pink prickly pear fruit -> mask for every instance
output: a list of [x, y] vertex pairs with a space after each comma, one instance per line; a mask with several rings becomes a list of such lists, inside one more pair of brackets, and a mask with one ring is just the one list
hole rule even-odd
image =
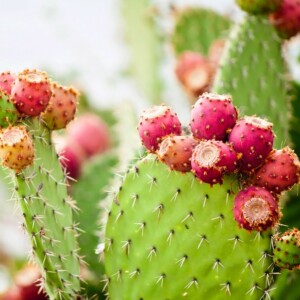
[[251, 181], [254, 185], [264, 187], [270, 191], [276, 193], [280, 193], [284, 191], [288, 190], [294, 186], [294, 185], [299, 183], [300, 171], [300, 163], [298, 158], [294, 151], [288, 147], [278, 150], [273, 150], [266, 160], [266, 162], [254, 173]]
[[252, 230], [259, 231], [264, 231], [270, 228], [272, 228], [278, 223], [281, 216], [279, 207], [277, 199], [268, 191], [261, 187], [252, 186], [240, 191], [235, 197], [233, 210], [235, 219], [239, 225], [241, 227], [250, 231]]
[[226, 41], [225, 39], [217, 39], [219, 40], [215, 40], [211, 45], [209, 49], [209, 53], [208, 56], [211, 63], [214, 69], [215, 72], [218, 67], [225, 47]]
[[225, 141], [227, 138], [229, 133], [236, 123], [238, 115], [237, 108], [233, 105], [231, 97], [227, 95], [219, 95], [211, 93], [205, 93], [199, 97], [199, 98], [192, 108], [190, 125], [193, 136], [198, 139], [212, 139]]
[[240, 165], [240, 171], [247, 173], [253, 173], [253, 171], [263, 164], [265, 160], [270, 153], [273, 147], [274, 138], [274, 134], [272, 128], [273, 124], [263, 119], [253, 116], [245, 116], [238, 121], [232, 130], [229, 137], [229, 142], [231, 142], [236, 152], [241, 154]]
[[275, 27], [279, 35], [283, 38], [288, 39], [296, 35], [300, 32], [300, 0], [282, 0], [279, 9], [270, 15], [271, 22]]
[[78, 98], [79, 93], [74, 88], [70, 87], [65, 87], [55, 82], [51, 82], [51, 88], [52, 94], [48, 105], [45, 111], [41, 115], [42, 119], [46, 125], [50, 130], [55, 130], [59, 129], [66, 128], [67, 124], [74, 119], [76, 113]]
[[11, 94], [11, 90], [12, 84], [15, 80], [17, 75], [9, 71], [7, 71], [5, 72], [0, 73], [0, 90], [1, 90], [5, 92], [9, 95]]
[[11, 94], [15, 105], [18, 110], [22, 115], [27, 116], [37, 116], [45, 110], [50, 100], [51, 94], [51, 86], [50, 81], [47, 76], [45, 72], [41, 72], [36, 70], [31, 70], [27, 69], [19, 73], [12, 85]]
[[58, 153], [60, 163], [65, 172], [70, 178], [76, 179], [80, 178], [82, 167], [86, 157], [84, 152], [82, 148], [75, 142], [69, 143], [67, 136], [62, 136], [56, 135], [53, 138], [53, 142], [57, 153]]
[[41, 289], [38, 282], [42, 277], [37, 267], [30, 265], [29, 265], [25, 267], [25, 268], [18, 272], [15, 278], [15, 282], [19, 290], [20, 296], [22, 300], [44, 300], [48, 299], [48, 298]]
[[19, 173], [25, 168], [33, 163], [34, 155], [34, 148], [32, 139], [29, 133], [24, 126], [11, 126], [0, 131], [0, 157], [2, 161], [2, 165], [14, 170], [17, 173]]
[[195, 97], [197, 97], [208, 90], [213, 74], [212, 67], [208, 59], [204, 56], [196, 52], [186, 51], [179, 58], [175, 70], [178, 79], [183, 86], [187, 91], [190, 94]]
[[191, 171], [191, 158], [193, 150], [197, 144], [197, 141], [191, 137], [187, 136], [168, 136], [162, 141], [157, 152], [157, 155], [160, 160], [169, 166], [171, 170], [181, 171], [182, 172], [186, 172]]
[[192, 170], [198, 178], [202, 181], [211, 185], [218, 183], [222, 184], [223, 175], [226, 173], [232, 173], [236, 171], [238, 158], [237, 155], [231, 146], [220, 141], [210, 140], [203, 140], [196, 146], [194, 150], [192, 155], [191, 162]]
[[141, 141], [148, 151], [153, 153], [157, 150], [162, 139], [170, 135], [181, 135], [181, 124], [176, 114], [172, 111], [170, 107], [163, 105], [159, 106], [154, 106], [144, 111], [140, 117], [139, 121], [138, 130]]
[[90, 157], [104, 152], [109, 148], [111, 143], [110, 139], [110, 135], [108, 127], [104, 121], [100, 117], [95, 114], [91, 113], [85, 113], [80, 116], [67, 127], [68, 140], [70, 144], [75, 143], [80, 146], [87, 157]]

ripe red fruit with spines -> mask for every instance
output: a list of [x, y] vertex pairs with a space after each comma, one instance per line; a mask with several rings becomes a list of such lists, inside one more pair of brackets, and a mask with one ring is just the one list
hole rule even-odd
[[171, 108], [165, 105], [160, 105], [158, 106], [154, 106], [149, 109], [145, 110], [141, 115], [139, 121], [138, 130], [139, 134], [142, 144], [146, 147], [148, 151], [153, 153], [157, 150], [162, 139], [170, 135], [181, 135], [181, 124], [176, 114], [171, 109]]
[[240, 191], [235, 197], [233, 210], [235, 219], [239, 225], [241, 227], [250, 231], [254, 230], [257, 231], [264, 231], [275, 226], [279, 221], [280, 217], [281, 217], [277, 199], [268, 191], [261, 187], [252, 186]]
[[85, 154], [86, 157], [90, 157], [104, 152], [110, 148], [111, 142], [110, 134], [109, 129], [105, 122], [97, 115], [93, 113], [87, 113], [80, 115], [77, 119], [70, 123], [68, 127], [67, 126], [68, 143], [72, 145], [74, 143], [80, 146]]
[[5, 72], [0, 73], [0, 90], [4, 91], [5, 92], [9, 95], [11, 94], [11, 90], [12, 84], [15, 80], [17, 75], [9, 71], [5, 71]]
[[209, 60], [204, 56], [197, 52], [187, 51], [182, 53], [178, 59], [175, 70], [178, 79], [186, 90], [190, 94], [195, 97], [197, 97], [208, 90], [213, 74], [213, 69]]
[[253, 116], [246, 116], [237, 121], [230, 134], [229, 140], [236, 152], [241, 154], [240, 165], [240, 171], [247, 173], [253, 173], [255, 169], [256, 169], [262, 165], [267, 157], [270, 153], [272, 151], [274, 139], [274, 134], [272, 128], [273, 124], [263, 119]]
[[41, 72], [36, 70], [32, 70], [26, 69], [18, 74], [15, 80], [12, 85], [11, 94], [14, 103], [16, 107], [21, 114], [25, 116], [37, 116], [45, 110], [50, 100], [51, 94], [51, 88], [50, 81], [47, 76], [45, 72]]
[[276, 28], [279, 35], [283, 38], [288, 39], [296, 35], [300, 32], [300, 0], [282, 0], [281, 4], [278, 10], [271, 14], [270, 13], [270, 18], [271, 22]]
[[76, 113], [77, 105], [78, 100], [77, 100], [79, 93], [72, 87], [65, 87], [55, 82], [51, 82], [51, 88], [52, 94], [48, 105], [45, 111], [41, 115], [42, 119], [46, 125], [50, 130], [55, 130], [59, 129], [66, 128], [67, 124], [74, 119]]
[[169, 169], [183, 172], [187, 172], [191, 170], [191, 158], [193, 150], [198, 142], [191, 137], [187, 136], [169, 136], [164, 139], [161, 143], [157, 152], [157, 155], [160, 160], [169, 166]]
[[222, 184], [223, 178], [224, 173], [232, 173], [236, 171], [238, 158], [236, 153], [231, 146], [220, 141], [212, 140], [204, 140], [199, 142], [199, 143], [195, 148], [192, 155], [191, 162], [192, 170], [198, 178], [202, 181], [211, 185], [218, 183]]
[[0, 133], [0, 157], [2, 161], [2, 165], [14, 170], [17, 173], [19, 173], [25, 168], [33, 163], [34, 155], [34, 148], [32, 139], [29, 133], [24, 126], [11, 126], [1, 130]]
[[266, 160], [266, 161], [254, 174], [251, 181], [255, 185], [264, 187], [270, 191], [276, 193], [280, 193], [284, 191], [288, 190], [294, 186], [294, 185], [299, 183], [300, 171], [300, 163], [298, 158], [294, 151], [288, 147], [278, 150], [273, 150]]
[[79, 144], [74, 141], [71, 144], [66, 136], [54, 135], [53, 137], [53, 141], [56, 151], [59, 156], [59, 160], [61, 165], [68, 177], [75, 179], [79, 178], [81, 174], [82, 168], [86, 158], [85, 152], [84, 151]]
[[236, 123], [238, 115], [237, 108], [233, 105], [231, 97], [227, 95], [219, 95], [211, 93], [205, 93], [199, 97], [199, 98], [192, 108], [190, 125], [193, 136], [198, 139], [212, 139], [224, 141], [227, 139], [229, 133]]

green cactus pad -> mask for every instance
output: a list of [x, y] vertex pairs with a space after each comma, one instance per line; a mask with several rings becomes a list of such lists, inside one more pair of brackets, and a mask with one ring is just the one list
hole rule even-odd
[[10, 99], [9, 95], [2, 91], [0, 91], [0, 127], [4, 128], [10, 125], [13, 125], [17, 120], [19, 116], [18, 112]]
[[57, 155], [50, 141], [50, 132], [37, 119], [27, 121], [28, 128], [34, 140], [35, 150], [35, 161], [32, 167], [28, 167], [16, 176], [16, 190], [24, 218], [24, 223], [23, 227], [27, 230], [31, 239], [34, 257], [41, 270], [43, 279], [43, 284], [50, 299], [75, 299], [80, 289], [79, 278], [79, 263], [80, 259], [78, 246], [76, 242], [77, 230], [77, 225], [72, 218], [72, 212], [73, 202], [67, 193], [67, 187], [64, 174], [58, 160]]
[[246, 16], [242, 23], [237, 25], [233, 30], [221, 61], [221, 66], [216, 76], [212, 91], [225, 94], [231, 94], [235, 105], [239, 107], [241, 114], [254, 115], [265, 117], [274, 124], [274, 131], [278, 137], [275, 140], [275, 147], [281, 148], [287, 142], [288, 132], [288, 107], [287, 94], [284, 77], [285, 71], [285, 65], [282, 57], [280, 40], [274, 28], [269, 24], [268, 20], [262, 17]]
[[207, 55], [211, 45], [215, 40], [227, 37], [227, 32], [232, 22], [227, 18], [211, 10], [199, 8], [191, 8], [180, 12], [176, 19], [176, 23], [172, 39], [173, 46], [176, 54], [178, 55], [185, 51], [195, 51]]
[[236, 2], [240, 7], [243, 10], [251, 14], [266, 14], [277, 10], [281, 4], [282, 0], [236, 0]]
[[85, 261], [89, 266], [90, 271], [94, 272], [94, 276], [98, 276], [99, 278], [103, 275], [104, 271], [103, 263], [99, 261], [98, 255], [95, 254], [95, 250], [99, 242], [97, 235], [99, 228], [98, 220], [100, 213], [103, 209], [103, 202], [106, 195], [105, 189], [113, 176], [112, 170], [116, 165], [118, 161], [117, 156], [114, 154], [109, 153], [99, 157], [98, 159], [92, 161], [85, 167], [79, 181], [72, 185], [72, 195], [80, 211], [76, 214], [74, 216], [75, 221], [80, 224], [80, 228], [85, 232], [78, 237], [81, 255], [85, 257]]
[[207, 184], [200, 184], [191, 172], [183, 174], [175, 171], [170, 171], [167, 166], [157, 161], [154, 156], [148, 156], [136, 164], [128, 173], [109, 213], [106, 231], [105, 262], [109, 299], [114, 300], [144, 300], [187, 299], [191, 300], [208, 299], [259, 299], [269, 292], [268, 287], [272, 280], [272, 269], [270, 232], [260, 233], [240, 229], [234, 219], [232, 210], [234, 195], [238, 192], [237, 179], [233, 177], [225, 178], [223, 186], [216, 185], [212, 188]]
[[274, 251], [274, 255], [273, 259], [276, 265], [282, 268], [290, 269], [299, 268], [300, 266], [300, 231], [295, 228], [290, 230], [289, 230], [280, 235], [276, 236], [274, 239], [275, 246]]

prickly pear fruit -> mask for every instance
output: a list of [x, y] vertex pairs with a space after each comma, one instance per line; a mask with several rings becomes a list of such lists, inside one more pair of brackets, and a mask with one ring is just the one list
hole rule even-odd
[[274, 237], [274, 254], [273, 259], [276, 265], [282, 268], [293, 269], [300, 268], [300, 231], [295, 228], [285, 232]]
[[253, 185], [264, 187], [270, 191], [277, 193], [281, 193], [283, 191], [288, 190], [295, 184], [299, 183], [300, 169], [300, 163], [298, 158], [294, 151], [288, 147], [278, 150], [273, 150], [266, 160], [266, 162], [257, 170], [255, 172], [251, 181]]
[[208, 59], [199, 53], [197, 52], [187, 51], [182, 53], [178, 59], [175, 71], [178, 79], [181, 83], [188, 93], [195, 97], [197, 97], [208, 90], [212, 77], [212, 67]]
[[270, 153], [273, 147], [274, 138], [274, 134], [272, 128], [273, 124], [263, 119], [256, 117], [245, 116], [239, 120], [233, 128], [230, 134], [229, 138], [229, 142], [231, 142], [236, 152], [242, 154], [240, 161], [240, 170], [243, 172], [251, 172], [255, 169], [262, 165], [265, 160]]
[[159, 145], [163, 138], [172, 135], [181, 135], [181, 124], [177, 116], [177, 114], [172, 111], [170, 107], [163, 105], [158, 106], [154, 106], [149, 109], [145, 110], [140, 117], [139, 121], [138, 130], [141, 141], [148, 151], [154, 153], [158, 149]]
[[86, 113], [81, 115], [74, 121], [68, 126], [67, 131], [68, 139], [68, 143], [72, 144], [73, 143], [80, 146], [84, 152], [87, 157], [90, 157], [105, 152], [110, 146], [110, 135], [108, 127], [104, 121], [97, 115], [92, 113]]
[[25, 116], [37, 116], [46, 109], [50, 99], [51, 95], [51, 89], [50, 82], [45, 72], [41, 72], [36, 70], [32, 70], [26, 69], [18, 74], [16, 79], [12, 85], [11, 93], [14, 103], [17, 108], [19, 112]]
[[236, 0], [237, 4], [239, 5], [241, 9], [251, 14], [265, 14], [276, 11], [279, 7], [282, 1], [283, 0]]
[[198, 178], [204, 182], [208, 183], [212, 185], [217, 183], [221, 184], [224, 173], [231, 173], [235, 171], [237, 166], [237, 155], [230, 145], [228, 145], [220, 141], [210, 140], [205, 141], [201, 141], [194, 150], [192, 155], [191, 162], [192, 170]]
[[9, 71], [4, 72], [0, 73], [0, 90], [4, 91], [5, 92], [9, 95], [11, 94], [11, 90], [12, 84], [16, 78], [16, 74], [13, 73]]
[[53, 140], [57, 154], [59, 155], [59, 159], [60, 163], [68, 177], [73, 179], [77, 179], [80, 177], [83, 164], [86, 156], [83, 149], [75, 142], [70, 143], [66, 136], [54, 135]]
[[227, 95], [219, 95], [211, 93], [205, 93], [199, 97], [199, 98], [192, 108], [191, 119], [190, 127], [194, 137], [198, 139], [210, 139], [223, 140], [223, 141], [227, 138], [228, 134], [234, 126], [236, 122], [238, 113], [237, 114], [237, 110], [232, 103], [231, 97]]
[[270, 19], [276, 29], [278, 33], [281, 37], [286, 39], [290, 38], [294, 36], [300, 32], [300, 0], [282, 0], [281, 4], [278, 10], [270, 15]]
[[30, 265], [25, 267], [25, 268], [18, 272], [15, 278], [15, 282], [19, 291], [21, 300], [47, 300], [48, 298], [45, 294], [42, 289], [39, 285], [39, 280], [43, 279], [37, 267]]
[[278, 203], [274, 197], [270, 192], [265, 189], [260, 187], [251, 186], [241, 191], [237, 195], [234, 201], [234, 208], [233, 208], [235, 220], [238, 222], [239, 226], [247, 230], [264, 231], [275, 226], [278, 222], [280, 217], [280, 213]]
[[24, 126], [11, 126], [1, 130], [0, 133], [0, 157], [2, 160], [2, 165], [14, 170], [17, 173], [21, 172], [24, 168], [32, 164], [34, 157], [34, 148], [32, 139], [29, 133]]
[[157, 155], [160, 160], [169, 166], [171, 170], [175, 170], [183, 172], [187, 172], [191, 170], [191, 158], [193, 150], [197, 144], [197, 141], [191, 137], [187, 136], [169, 136], [164, 139], [161, 143], [157, 152]]
[[208, 56], [211, 63], [214, 69], [214, 73], [220, 64], [220, 61], [225, 48], [226, 40], [224, 39], [217, 39], [219, 40], [215, 40], [211, 45], [209, 49], [209, 53]]
[[65, 87], [55, 82], [51, 82], [51, 88], [52, 94], [48, 105], [45, 111], [41, 115], [42, 119], [46, 125], [50, 130], [55, 130], [65, 128], [69, 122], [73, 120], [75, 116], [76, 111], [77, 103], [78, 92], [74, 88], [70, 87]]
[[19, 114], [14, 105], [10, 96], [5, 92], [0, 90], [0, 127], [6, 127], [10, 125], [12, 125], [17, 121]]

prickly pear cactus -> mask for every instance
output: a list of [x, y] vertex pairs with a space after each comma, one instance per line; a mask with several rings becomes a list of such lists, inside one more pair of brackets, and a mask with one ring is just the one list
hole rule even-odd
[[77, 234], [77, 225], [72, 218], [72, 208], [75, 208], [73, 200], [69, 197], [67, 193], [65, 176], [58, 161], [57, 155], [51, 143], [50, 132], [38, 119], [27, 120], [27, 126], [33, 139], [35, 148], [35, 160], [33, 165], [28, 167], [21, 172], [15, 175], [15, 189], [23, 213], [24, 221], [23, 225], [29, 234], [31, 239], [34, 257], [42, 272], [43, 281], [43, 285], [50, 299], [75, 299], [80, 289], [79, 276], [79, 264], [81, 259], [78, 252], [79, 250], [76, 240]]
[[247, 15], [241, 23], [236, 25], [232, 32], [225, 48], [220, 67], [216, 76], [212, 90], [217, 93], [228, 93], [232, 95], [235, 105], [238, 105], [242, 114], [255, 114], [267, 117], [270, 121], [274, 123], [274, 130], [277, 136], [275, 143], [278, 147], [282, 146], [282, 142], [287, 142], [288, 132], [288, 106], [287, 95], [284, 76], [285, 72], [285, 66], [281, 52], [281, 41], [272, 25], [265, 17], [259, 17]]
[[185, 51], [192, 51], [199, 52], [205, 55], [208, 54], [210, 46], [215, 40], [227, 37], [227, 33], [231, 23], [229, 19], [211, 10], [200, 8], [191, 8], [183, 11], [179, 11], [176, 17], [176, 23], [172, 39], [175, 52], [178, 55]]
[[0, 89], [0, 127], [6, 127], [13, 124], [17, 121], [18, 117], [18, 113], [16, 109], [11, 100], [10, 96], [4, 92]]
[[153, 156], [149, 156], [139, 162], [129, 171], [109, 212], [106, 231], [105, 262], [107, 277], [108, 292], [110, 299], [209, 299], [225, 299], [229, 296], [233, 299], [258, 299], [268, 294], [268, 288], [272, 281], [272, 270], [270, 232], [259, 233], [255, 232], [250, 233], [239, 228], [233, 217], [232, 206], [234, 196], [239, 190], [236, 177], [227, 177], [222, 186], [216, 185], [212, 188], [207, 184], [199, 183], [191, 173], [182, 173], [170, 170]]
[[102, 276], [104, 272], [104, 268], [102, 263], [95, 254], [95, 250], [99, 242], [98, 240], [97, 233], [99, 226], [96, 220], [97, 220], [103, 208], [103, 200], [106, 196], [105, 189], [113, 176], [113, 171], [118, 161], [116, 154], [112, 153], [108, 153], [87, 164], [79, 180], [73, 184], [71, 193], [81, 213], [74, 214], [74, 219], [80, 224], [80, 228], [85, 232], [78, 237], [81, 255], [84, 256], [90, 271], [94, 273], [94, 276]]

